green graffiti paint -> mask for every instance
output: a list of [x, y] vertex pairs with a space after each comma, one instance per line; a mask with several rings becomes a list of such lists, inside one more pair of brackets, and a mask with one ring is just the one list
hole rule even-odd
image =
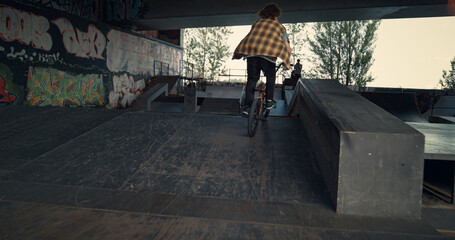
[[27, 94], [26, 99], [30, 105], [49, 106], [63, 106], [66, 104], [71, 104], [79, 106], [92, 105], [104, 105], [105, 102], [102, 75], [100, 74], [73, 75], [53, 68], [39, 68], [29, 67], [27, 86], [28, 93]]

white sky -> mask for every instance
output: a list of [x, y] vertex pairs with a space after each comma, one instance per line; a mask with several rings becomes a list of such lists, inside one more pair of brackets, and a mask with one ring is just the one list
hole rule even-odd
[[[367, 85], [371, 87], [393, 87], [412, 88], [431, 89], [440, 87], [438, 82], [442, 75], [442, 70], [450, 70], [450, 60], [455, 57], [455, 17], [439, 17], [437, 18], [422, 18], [382, 20], [381, 24], [377, 32], [377, 37], [376, 46], [373, 57], [376, 60], [370, 70], [375, 80]], [[231, 52], [233, 52], [236, 46], [249, 31], [251, 26], [237, 26], [233, 28], [233, 33], [228, 40]], [[226, 63], [226, 69], [246, 69], [246, 62], [239, 60], [228, 60]]]

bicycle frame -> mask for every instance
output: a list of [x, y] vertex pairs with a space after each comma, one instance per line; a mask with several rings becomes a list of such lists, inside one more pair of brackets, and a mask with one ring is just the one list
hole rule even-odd
[[[259, 96], [253, 102], [251, 106], [249, 115], [248, 120], [248, 133], [250, 137], [251, 137], [255, 136], [259, 120], [264, 121], [266, 120], [269, 114], [270, 110], [266, 110], [265, 105], [265, 96], [266, 94], [264, 86], [258, 89], [256, 86], [255, 91], [259, 91]], [[283, 63], [282, 63], [276, 67], [275, 72], [276, 73]]]

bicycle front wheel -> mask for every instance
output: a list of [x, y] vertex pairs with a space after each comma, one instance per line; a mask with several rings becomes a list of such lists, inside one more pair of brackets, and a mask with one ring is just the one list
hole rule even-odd
[[259, 112], [261, 108], [259, 99], [257, 97], [253, 102], [250, 109], [248, 123], [248, 133], [250, 137], [251, 137], [255, 136], [259, 121], [260, 115], [259, 117]]

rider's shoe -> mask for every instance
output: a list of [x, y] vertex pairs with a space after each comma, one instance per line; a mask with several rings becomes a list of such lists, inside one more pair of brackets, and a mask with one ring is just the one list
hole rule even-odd
[[273, 108], [275, 106], [276, 102], [273, 100], [267, 99], [266, 104], [266, 109], [269, 110]]
[[244, 117], [248, 117], [249, 115], [250, 107], [244, 107], [243, 111], [242, 112], [242, 116]]

